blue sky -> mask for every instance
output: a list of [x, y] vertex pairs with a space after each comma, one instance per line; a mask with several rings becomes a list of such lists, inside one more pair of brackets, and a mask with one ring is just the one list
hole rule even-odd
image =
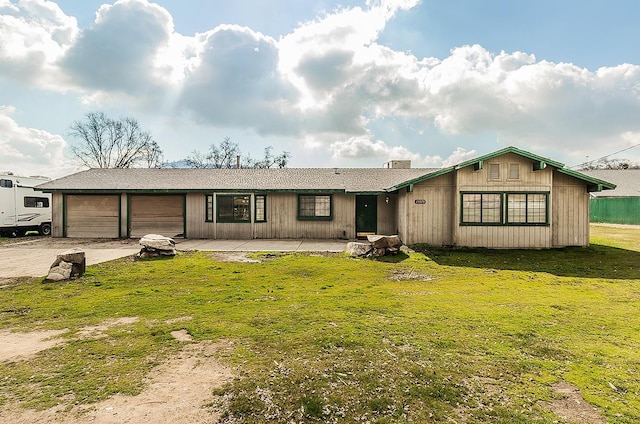
[[149, 1], [144, 0], [96, 1], [0, 0], [0, 148], [0, 171], [58, 176], [78, 170], [69, 154], [69, 126], [88, 112], [100, 110], [114, 117], [133, 116], [151, 132], [169, 160], [177, 160], [230, 136], [246, 154], [258, 157], [266, 146], [292, 153], [291, 167], [378, 166], [391, 159], [412, 159], [414, 166], [435, 167], [448, 165], [511, 145], [573, 165], [632, 147], [616, 157], [640, 161], [640, 127], [640, 52], [638, 48], [640, 3], [629, 0], [592, 1], [404, 0], [335, 1], [323, 0]]

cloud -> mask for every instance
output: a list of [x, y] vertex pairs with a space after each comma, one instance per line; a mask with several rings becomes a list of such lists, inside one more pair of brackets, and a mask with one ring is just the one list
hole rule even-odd
[[[65, 15], [55, 3], [42, 0], [22, 0], [17, 3], [0, 0], [0, 77], [57, 90], [77, 90], [89, 105], [105, 101], [153, 115], [169, 112], [178, 117], [190, 116], [199, 125], [250, 130], [264, 136], [286, 136], [305, 141], [307, 145], [322, 146], [336, 158], [371, 157], [388, 159], [397, 154], [433, 162], [437, 159], [411, 152], [404, 140], [370, 140], [372, 122], [397, 116], [449, 135], [494, 135], [503, 142], [536, 150], [578, 151], [619, 145], [626, 135], [640, 132], [640, 65], [624, 64], [593, 71], [570, 64], [538, 61], [534, 55], [522, 52], [491, 52], [479, 45], [460, 46], [444, 58], [419, 58], [407, 52], [396, 51], [377, 43], [388, 22], [400, 11], [415, 7], [417, 0], [369, 0], [364, 7], [341, 8], [308, 21], [276, 40], [246, 27], [226, 24], [192, 36], [176, 33], [171, 15], [164, 8], [144, 0], [120, 0], [111, 5], [102, 5], [92, 26], [79, 30], [75, 19]], [[472, 152], [454, 150], [451, 158], [464, 158]], [[426, 140], [421, 148], [413, 144], [412, 150], [421, 151], [427, 148]]]
[[56, 62], [73, 42], [78, 32], [76, 19], [65, 15], [56, 3], [50, 1], [28, 0], [21, 0], [17, 3], [3, 0], [0, 3], [0, 75], [7, 77], [24, 84], [35, 84], [41, 87], [53, 89], [57, 86], [60, 75]]
[[161, 49], [168, 46], [173, 30], [173, 21], [171, 15], [163, 8], [143, 0], [119, 0], [114, 5], [103, 4], [97, 12], [95, 23], [90, 27], [82, 31], [61, 62], [61, 66], [68, 77], [67, 84], [75, 84], [86, 90], [96, 90], [130, 95], [134, 97], [145, 96], [152, 105], [157, 96], [163, 93], [163, 75], [172, 71], [156, 67], [156, 57]]
[[74, 170], [74, 166], [65, 159], [63, 153], [66, 143], [62, 137], [38, 129], [21, 127], [10, 116], [15, 112], [15, 108], [8, 106], [0, 106], [0, 149], [3, 153], [0, 157], [0, 171], [13, 171], [17, 175], [31, 175], [35, 173], [51, 177], [64, 175]]

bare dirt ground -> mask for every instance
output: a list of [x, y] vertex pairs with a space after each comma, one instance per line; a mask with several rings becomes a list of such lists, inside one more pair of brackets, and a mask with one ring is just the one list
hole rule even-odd
[[[216, 423], [219, 418], [218, 412], [210, 405], [212, 390], [233, 378], [231, 370], [218, 362], [216, 358], [217, 352], [229, 348], [229, 344], [206, 341], [195, 343], [185, 329], [171, 333], [174, 337], [184, 343], [184, 347], [177, 356], [153, 369], [146, 379], [146, 389], [137, 396], [116, 395], [104, 401], [90, 405], [73, 406], [63, 405], [41, 411], [25, 409], [18, 405], [4, 405], [0, 410], [0, 422], [20, 424], [43, 424], [47, 423], [72, 424], [98, 423], [103, 424], [142, 423], [165, 424]], [[20, 361], [65, 341], [59, 337], [66, 330], [23, 333], [0, 332], [0, 361]], [[137, 321], [137, 317], [127, 317], [116, 320], [108, 321], [98, 326], [86, 327], [79, 332], [79, 337], [104, 337], [103, 332], [111, 326], [128, 325]], [[189, 319], [184, 317], [179, 320]]]
[[90, 265], [132, 255], [140, 251], [138, 240], [132, 239], [73, 239], [32, 236], [12, 239], [0, 244], [0, 285], [12, 278], [21, 277], [42, 277], [46, 275], [57, 254], [73, 248], [85, 250], [87, 265]]
[[606, 424], [606, 420], [595, 407], [586, 402], [578, 388], [566, 382], [559, 382], [552, 386], [553, 392], [560, 396], [560, 398], [543, 405], [544, 406], [562, 418], [569, 421], [584, 424]]

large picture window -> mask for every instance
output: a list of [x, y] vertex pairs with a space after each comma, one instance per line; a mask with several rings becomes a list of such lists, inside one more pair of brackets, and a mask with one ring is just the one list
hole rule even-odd
[[461, 192], [461, 225], [549, 225], [548, 201], [549, 192]]
[[332, 199], [331, 195], [299, 195], [298, 202], [298, 215], [299, 219], [314, 219], [319, 220], [332, 218]]
[[217, 195], [216, 214], [217, 222], [250, 222], [250, 196], [246, 195]]

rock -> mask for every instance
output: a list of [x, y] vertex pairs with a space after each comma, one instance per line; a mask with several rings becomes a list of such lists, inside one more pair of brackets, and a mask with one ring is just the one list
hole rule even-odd
[[393, 248], [398, 249], [402, 246], [402, 242], [399, 237], [400, 236], [394, 235], [389, 236], [383, 235], [368, 235], [367, 238], [374, 248], [379, 249]]
[[70, 249], [57, 255], [56, 259], [51, 266], [46, 280], [57, 281], [67, 280], [71, 278], [76, 278], [81, 276], [85, 273], [86, 267], [86, 259], [85, 252], [80, 249]]
[[346, 247], [346, 251], [353, 256], [365, 256], [371, 252], [372, 248], [371, 243], [357, 242], [349, 242]]
[[56, 281], [70, 280], [73, 268], [73, 264], [68, 262], [60, 261], [56, 266], [52, 266], [45, 280]]
[[140, 239], [139, 244], [147, 248], [163, 251], [175, 251], [175, 243], [173, 239], [169, 237], [164, 236], [155, 234], [148, 234]]
[[172, 238], [155, 234], [148, 234], [140, 239], [139, 244], [143, 246], [139, 254], [139, 257], [144, 258], [162, 256], [176, 256], [175, 242]]

